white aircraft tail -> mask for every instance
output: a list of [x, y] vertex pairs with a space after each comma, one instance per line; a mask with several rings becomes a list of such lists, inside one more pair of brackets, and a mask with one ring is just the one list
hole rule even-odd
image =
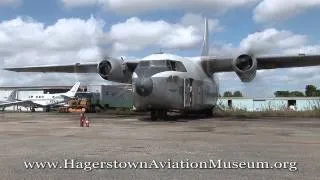
[[208, 56], [209, 54], [209, 31], [208, 24], [208, 20], [205, 16], [205, 25], [204, 29], [205, 28], [204, 30], [203, 43], [201, 56]]
[[13, 90], [10, 94], [7, 99], [8, 102], [16, 101], [17, 99], [16, 100], [17, 90]]
[[69, 91], [64, 94], [65, 96], [70, 97], [74, 97], [80, 86], [80, 82], [77, 82]]

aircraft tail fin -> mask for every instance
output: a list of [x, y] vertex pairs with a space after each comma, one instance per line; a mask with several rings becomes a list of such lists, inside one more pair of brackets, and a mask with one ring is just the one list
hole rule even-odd
[[202, 51], [201, 56], [208, 56], [209, 54], [209, 31], [208, 24], [208, 20], [205, 16], [205, 25], [203, 40]]
[[7, 99], [7, 101], [12, 102], [12, 101], [16, 101], [17, 90], [13, 90], [10, 94]]
[[77, 82], [69, 91], [65, 93], [65, 96], [70, 97], [74, 97], [80, 86], [80, 82]]

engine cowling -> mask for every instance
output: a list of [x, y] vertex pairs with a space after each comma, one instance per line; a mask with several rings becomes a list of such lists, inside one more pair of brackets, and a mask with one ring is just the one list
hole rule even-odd
[[123, 61], [121, 60], [116, 59], [112, 58], [105, 58], [98, 64], [97, 69], [98, 74], [103, 78], [103, 79], [117, 82], [126, 83], [131, 79], [130, 73], [128, 69], [125, 64], [122, 64]]
[[250, 82], [255, 78], [257, 69], [257, 62], [255, 57], [247, 54], [242, 54], [233, 60], [233, 68], [236, 73], [242, 82]]

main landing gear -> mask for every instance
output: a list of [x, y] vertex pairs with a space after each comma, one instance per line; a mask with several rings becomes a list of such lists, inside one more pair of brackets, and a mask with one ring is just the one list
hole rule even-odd
[[155, 110], [151, 111], [151, 120], [152, 120], [154, 121], [159, 119], [163, 120], [167, 120], [168, 116], [167, 115], [167, 111], [165, 110]]

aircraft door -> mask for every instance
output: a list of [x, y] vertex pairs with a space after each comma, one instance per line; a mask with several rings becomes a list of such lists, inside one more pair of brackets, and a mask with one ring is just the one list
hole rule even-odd
[[184, 80], [184, 107], [192, 107], [193, 101], [192, 103], [193, 95], [193, 89], [192, 85], [193, 79], [189, 78], [185, 79]]

